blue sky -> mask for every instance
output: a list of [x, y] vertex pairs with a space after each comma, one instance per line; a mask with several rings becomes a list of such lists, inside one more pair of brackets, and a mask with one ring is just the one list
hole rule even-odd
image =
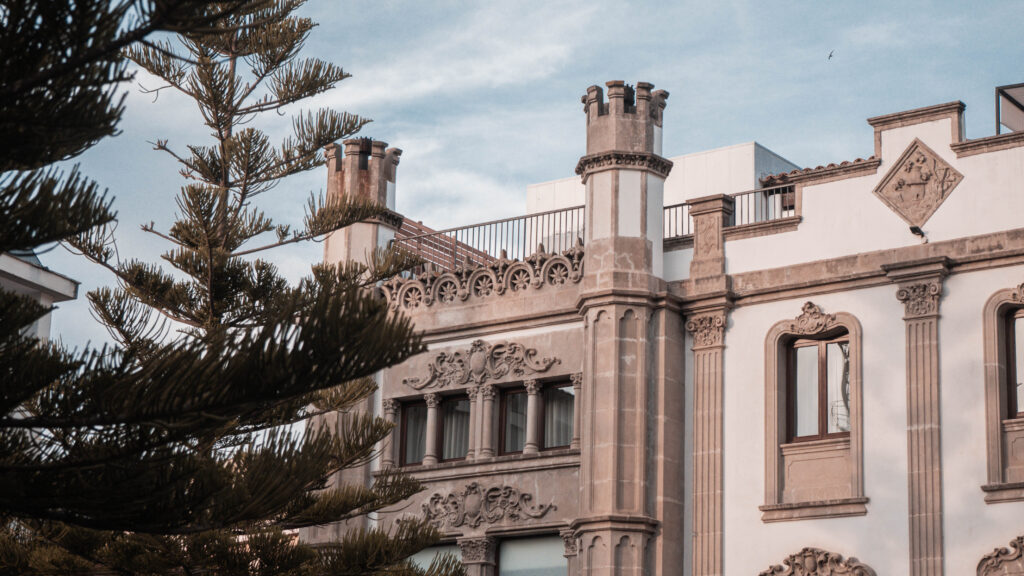
[[[374, 118], [360, 135], [383, 140], [404, 150], [398, 172], [397, 209], [435, 229], [523, 214], [527, 184], [570, 176], [585, 145], [584, 118], [579, 99], [589, 85], [615, 79], [650, 82], [670, 92], [665, 118], [664, 153], [672, 156], [755, 140], [803, 167], [870, 156], [873, 146], [868, 117], [955, 100], [965, 101], [967, 134], [971, 139], [994, 134], [994, 86], [1024, 82], [1024, 47], [1018, 26], [1024, 21], [1024, 1], [918, 2], [705, 1], [628, 3], [608, 1], [430, 2], [310, 0], [301, 12], [319, 22], [304, 52], [341, 65], [354, 76], [300, 108], [330, 107]], [[120, 135], [106, 140], [74, 161], [116, 196], [118, 255], [155, 261], [166, 246], [138, 229], [150, 220], [166, 230], [175, 212], [174, 197], [182, 181], [172, 160], [146, 143], [167, 138], [172, 146], [205, 143], [208, 138], [191, 101], [164, 90], [158, 98], [140, 93], [137, 86], [156, 87], [158, 82], [141, 74], [131, 86]], [[107, 341], [106, 333], [90, 316], [84, 293], [113, 279], [78, 256], [58, 248], [40, 256], [46, 266], [83, 282], [79, 300], [61, 304], [53, 319], [53, 332], [71, 346]], [[298, 224], [308, 193], [322, 191], [326, 173], [321, 169], [291, 178], [263, 197], [263, 208], [279, 222]], [[272, 258], [289, 278], [299, 279], [323, 253], [318, 243], [281, 250]], [[284, 135], [289, 120], [272, 116], [262, 126], [272, 134]]]

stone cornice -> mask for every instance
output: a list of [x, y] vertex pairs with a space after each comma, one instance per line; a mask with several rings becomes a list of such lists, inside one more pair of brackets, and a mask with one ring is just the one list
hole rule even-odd
[[930, 121], [944, 118], [964, 112], [965, 104], [959, 100], [950, 102], [878, 116], [867, 119], [868, 124], [877, 129], [885, 129]]
[[788, 172], [765, 176], [760, 180], [763, 186], [767, 187], [794, 184], [814, 185], [839, 180], [875, 174], [881, 163], [879, 158], [872, 156], [866, 159], [861, 158], [851, 161], [844, 161], [838, 164], [833, 163], [823, 166], [793, 170]]
[[620, 169], [647, 170], [665, 179], [674, 165], [671, 161], [652, 153], [617, 151], [609, 151], [585, 156], [580, 159], [575, 170], [576, 174], [581, 176], [584, 182], [591, 174], [605, 170]]
[[1024, 132], [1013, 132], [1002, 134], [955, 143], [951, 144], [951, 148], [956, 154], [958, 158], [1018, 147], [1024, 147]]

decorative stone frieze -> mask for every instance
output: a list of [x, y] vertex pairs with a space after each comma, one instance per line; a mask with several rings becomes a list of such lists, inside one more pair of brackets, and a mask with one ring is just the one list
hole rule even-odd
[[724, 312], [715, 312], [692, 317], [686, 323], [686, 329], [694, 336], [694, 347], [716, 346], [722, 344], [726, 321], [726, 317]]
[[877, 576], [872, 568], [852, 557], [844, 560], [841, 555], [812, 547], [805, 547], [800, 552], [791, 555], [784, 560], [782, 565], [776, 565], [761, 572], [758, 576]]
[[637, 152], [610, 151], [581, 157], [574, 172], [585, 180], [590, 174], [604, 170], [615, 169], [634, 169], [650, 171], [663, 178], [667, 178], [673, 166], [672, 162], [656, 154]]
[[466, 261], [453, 271], [437, 272], [429, 270], [412, 278], [394, 277], [383, 283], [381, 290], [392, 308], [414, 309], [428, 306], [453, 304], [473, 298], [485, 298], [491, 296], [580, 282], [583, 272], [583, 258], [584, 252], [582, 240], [578, 239], [576, 245], [560, 253], [549, 253], [541, 243], [536, 252], [522, 261], [508, 259], [502, 250], [502, 256], [483, 264]]
[[478, 538], [464, 538], [457, 541], [462, 557], [462, 562], [468, 564], [493, 563], [496, 549], [496, 543], [494, 538], [488, 537], [480, 537]]
[[982, 557], [978, 564], [976, 572], [977, 576], [1003, 576], [1024, 574], [1024, 534], [1010, 541], [1010, 548], [1002, 547], [997, 547], [990, 553]]
[[905, 305], [905, 313], [907, 318], [916, 318], [937, 315], [942, 288], [942, 279], [930, 279], [924, 281], [905, 284], [900, 285], [897, 294], [897, 299]]
[[423, 515], [432, 525], [439, 529], [445, 526], [454, 528], [464, 526], [475, 528], [484, 523], [491, 524], [504, 520], [517, 521], [540, 518], [557, 507], [553, 504], [533, 504], [533, 496], [508, 485], [504, 485], [485, 488], [477, 482], [471, 482], [463, 490], [445, 495], [436, 492], [422, 505]]
[[797, 334], [806, 335], [819, 334], [827, 331], [836, 326], [836, 314], [823, 314], [822, 308], [809, 301], [802, 306], [802, 313], [791, 323], [790, 332]]
[[428, 388], [447, 388], [460, 386], [470, 383], [478, 385], [491, 380], [497, 380], [509, 374], [516, 376], [546, 372], [552, 366], [561, 362], [557, 357], [538, 357], [538, 351], [513, 342], [507, 342], [491, 345], [482, 340], [475, 340], [469, 348], [451, 353], [439, 352], [428, 365], [428, 375], [424, 377], [405, 378], [402, 383], [418, 390]]
[[873, 192], [894, 211], [912, 226], [922, 226], [935, 212], [956, 186], [963, 180], [963, 176], [916, 137]]

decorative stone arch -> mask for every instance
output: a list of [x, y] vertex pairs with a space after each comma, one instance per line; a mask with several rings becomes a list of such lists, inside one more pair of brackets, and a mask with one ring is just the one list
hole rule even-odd
[[1010, 548], [1002, 547], [997, 547], [990, 553], [982, 557], [977, 567], [976, 576], [1011, 576], [1024, 574], [1024, 536], [1019, 536], [1010, 541]]
[[1008, 478], [1008, 472], [1011, 467], [1016, 468], [1024, 466], [1024, 462], [1015, 462], [1008, 456], [1010, 442], [1024, 442], [1024, 423], [1003, 420], [1007, 412], [1007, 378], [1008, 358], [1006, 325], [1007, 315], [1024, 308], [1024, 282], [1018, 286], [997, 291], [987, 301], [983, 310], [983, 327], [984, 349], [987, 459], [987, 484], [981, 487], [986, 492], [985, 501], [989, 503], [1024, 500], [1024, 471], [1020, 472], [1022, 478]]
[[869, 566], [852, 557], [844, 559], [841, 555], [812, 547], [805, 547], [799, 552], [789, 556], [779, 565], [775, 565], [761, 572], [758, 576], [876, 576], [875, 571]]
[[[760, 507], [763, 513], [762, 520], [766, 522], [828, 517], [854, 516], [866, 514], [863, 475], [862, 332], [861, 324], [853, 315], [843, 312], [825, 314], [820, 307], [809, 301], [802, 306], [802, 312], [795, 319], [779, 321], [770, 328], [765, 341], [765, 504]], [[798, 338], [826, 338], [838, 335], [844, 331], [848, 334], [850, 355], [849, 370], [850, 398], [850, 430], [848, 443], [840, 441], [804, 442], [798, 449], [806, 454], [814, 450], [826, 458], [844, 458], [848, 465], [849, 491], [841, 496], [813, 500], [795, 501], [784, 497], [784, 445], [786, 440], [787, 392], [787, 372], [785, 360], [788, 346]]]

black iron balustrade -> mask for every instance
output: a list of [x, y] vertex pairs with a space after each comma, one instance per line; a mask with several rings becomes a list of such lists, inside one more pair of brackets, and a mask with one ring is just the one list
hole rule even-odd
[[403, 227], [396, 236], [395, 242], [396, 246], [418, 254], [427, 262], [441, 270], [454, 270], [460, 267], [474, 267], [488, 264], [500, 258], [512, 260], [523, 260], [534, 253], [542, 246], [547, 253], [559, 253], [569, 249], [584, 238], [584, 206], [572, 207], [426, 233], [416, 234], [414, 228]]

